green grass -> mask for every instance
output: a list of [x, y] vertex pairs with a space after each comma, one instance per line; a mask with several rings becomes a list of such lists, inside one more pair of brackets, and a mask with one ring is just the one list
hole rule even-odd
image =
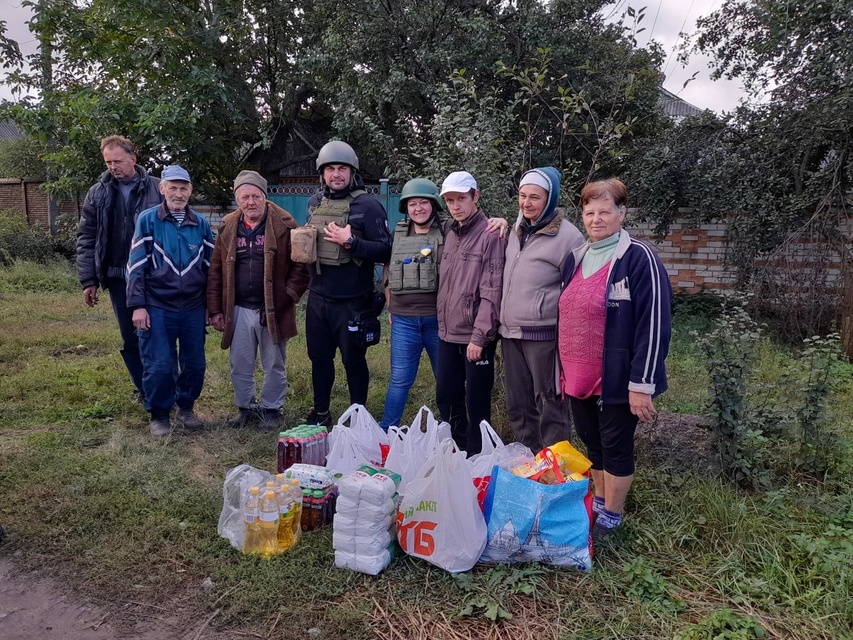
[[[276, 443], [270, 434], [221, 427], [233, 410], [226, 355], [213, 332], [207, 341], [208, 371], [198, 410], [210, 428], [162, 442], [149, 438], [146, 416], [131, 397], [131, 387], [118, 352], [118, 336], [108, 299], [88, 310], [77, 288], [14, 289], [7, 282], [21, 279], [0, 268], [0, 521], [9, 536], [0, 551], [24, 567], [41, 568], [118, 615], [109, 622], [127, 630], [157, 611], [179, 630], [196, 628], [212, 615], [210, 627], [266, 638], [305, 638], [308, 629], [319, 629], [321, 638], [563, 638], [567, 639], [622, 638], [752, 638], [757, 623], [769, 638], [853, 638], [853, 486], [842, 476], [822, 486], [796, 477], [766, 493], [745, 493], [718, 479], [641, 466], [626, 509], [626, 525], [615, 544], [599, 551], [591, 575], [534, 567], [478, 568], [459, 579], [420, 561], [402, 556], [377, 578], [334, 569], [330, 529], [307, 533], [294, 551], [268, 561], [242, 556], [216, 535], [224, 472], [242, 462], [273, 470]], [[658, 402], [663, 410], [700, 413], [705, 401], [707, 377], [690, 331], [702, 327], [702, 321], [678, 319], [669, 364], [671, 389]], [[284, 421], [297, 424], [311, 406], [310, 365], [301, 335], [288, 345], [289, 392]], [[367, 407], [379, 417], [389, 370], [387, 331], [380, 346], [369, 349], [372, 383]], [[791, 355], [767, 341], [758, 349], [763, 375], [770, 381], [792, 365]], [[406, 416], [423, 403], [434, 407], [434, 389], [425, 359]], [[849, 429], [853, 391], [842, 383], [833, 396], [834, 415]], [[346, 408], [347, 386], [339, 368], [332, 409], [336, 414]], [[507, 431], [502, 392], [496, 388], [494, 414], [499, 431]], [[513, 617], [495, 624], [485, 617], [491, 605]], [[43, 268], [25, 267], [29, 278], [40, 281]], [[214, 587], [201, 588], [208, 576]], [[473, 615], [457, 617], [467, 607]]]

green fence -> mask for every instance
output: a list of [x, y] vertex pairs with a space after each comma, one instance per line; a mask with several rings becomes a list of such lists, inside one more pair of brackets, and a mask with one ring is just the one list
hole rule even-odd
[[[269, 185], [268, 190], [268, 199], [282, 207], [291, 213], [300, 225], [304, 225], [306, 221], [309, 201], [319, 188], [317, 183], [296, 182], [276, 185]], [[389, 224], [392, 229], [403, 215], [398, 212], [401, 184], [391, 184], [388, 179], [381, 179], [379, 184], [366, 185], [367, 193], [378, 200], [384, 207], [388, 215]]]

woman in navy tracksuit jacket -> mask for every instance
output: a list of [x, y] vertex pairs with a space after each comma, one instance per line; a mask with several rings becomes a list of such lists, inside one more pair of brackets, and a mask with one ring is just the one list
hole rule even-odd
[[576, 430], [586, 445], [592, 464], [591, 473], [595, 491], [593, 536], [599, 539], [608, 535], [621, 523], [621, 511], [634, 474], [633, 437], [638, 420], [649, 421], [657, 415], [651, 399], [667, 389], [665, 363], [671, 332], [671, 287], [666, 270], [653, 250], [644, 243], [633, 239], [621, 228], [626, 212], [627, 191], [622, 181], [612, 179], [588, 184], [581, 193], [583, 221], [590, 241], [570, 254], [563, 269], [563, 287], [559, 305], [558, 350], [561, 369], [559, 387], [568, 396]]

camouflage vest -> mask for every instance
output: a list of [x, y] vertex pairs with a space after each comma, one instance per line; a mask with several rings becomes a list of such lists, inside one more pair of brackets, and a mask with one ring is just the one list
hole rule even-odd
[[[317, 239], [317, 264], [339, 266], [353, 261], [357, 264], [361, 264], [361, 260], [352, 258], [349, 251], [336, 243], [326, 241], [322, 229], [332, 222], [341, 227], [347, 226], [351, 203], [354, 199], [367, 193], [363, 190], [354, 190], [343, 199], [333, 200], [324, 196], [318, 206], [312, 210], [309, 223], [318, 230]], [[354, 232], [352, 234], [360, 237], [360, 233]]]
[[409, 220], [405, 219], [396, 224], [389, 268], [389, 288], [392, 295], [401, 295], [419, 293], [435, 293], [438, 289], [438, 259], [444, 239], [440, 229], [433, 225], [426, 234], [418, 234], [408, 235]]

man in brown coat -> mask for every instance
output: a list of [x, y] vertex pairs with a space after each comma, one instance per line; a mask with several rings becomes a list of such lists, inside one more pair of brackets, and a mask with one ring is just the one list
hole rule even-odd
[[[211, 323], [215, 329], [224, 333], [221, 345], [224, 350], [230, 348], [230, 369], [238, 415], [226, 422], [230, 427], [246, 426], [259, 418], [261, 429], [274, 429], [278, 427], [287, 386], [286, 365], [286, 344], [288, 339], [296, 335], [295, 306], [308, 287], [309, 275], [306, 267], [291, 260], [291, 230], [298, 226], [290, 213], [266, 199], [267, 181], [255, 171], [240, 171], [234, 183], [234, 193], [239, 208], [225, 217], [218, 231], [209, 274], [207, 300]], [[264, 380], [258, 405], [254, 374], [258, 350], [264, 372]]]

